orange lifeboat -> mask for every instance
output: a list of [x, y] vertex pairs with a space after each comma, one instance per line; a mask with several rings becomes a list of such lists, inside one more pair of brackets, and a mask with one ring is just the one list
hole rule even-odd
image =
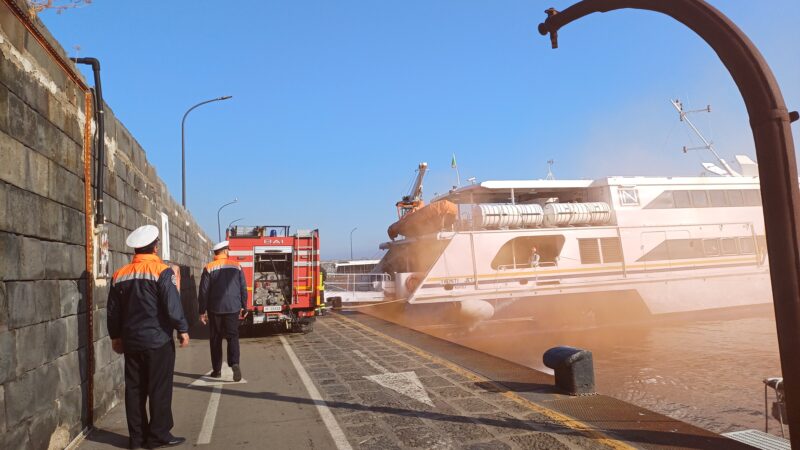
[[400, 235], [407, 237], [415, 237], [440, 231], [450, 229], [455, 222], [458, 211], [456, 204], [446, 200], [440, 200], [426, 206], [417, 210], [406, 214], [399, 220], [391, 225], [388, 229], [388, 235], [392, 241]]

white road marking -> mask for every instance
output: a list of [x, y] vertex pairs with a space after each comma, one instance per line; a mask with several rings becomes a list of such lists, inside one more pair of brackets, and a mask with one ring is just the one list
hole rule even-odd
[[429, 397], [424, 387], [415, 372], [411, 371], [396, 373], [392, 373], [359, 350], [352, 350], [356, 355], [365, 360], [366, 363], [381, 373], [377, 375], [365, 376], [363, 377], [378, 384], [430, 406], [435, 406]]
[[197, 445], [205, 444], [209, 444], [211, 440], [217, 412], [221, 395], [222, 387], [220, 384], [213, 387], [213, 388], [202, 426], [197, 441]]
[[247, 382], [244, 378], [238, 382], [233, 382], [233, 371], [227, 364], [223, 364], [220, 378], [210, 378], [211, 370], [191, 383], [188, 387], [213, 387], [201, 429], [197, 440], [197, 444], [209, 444], [212, 436], [217, 412], [223, 386], [229, 384], [241, 384]]
[[363, 359], [372, 367], [382, 373], [388, 373], [389, 371], [378, 363], [373, 360], [366, 355], [362, 352], [358, 350], [352, 350], [356, 355]]
[[338, 450], [352, 450], [348, 440], [326, 403], [315, 386], [284, 336], [279, 336], [285, 350], [295, 368], [318, 411]]

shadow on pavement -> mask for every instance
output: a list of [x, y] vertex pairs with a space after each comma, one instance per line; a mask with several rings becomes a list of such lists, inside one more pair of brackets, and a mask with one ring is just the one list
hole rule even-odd
[[108, 445], [113, 447], [126, 449], [129, 448], [129, 439], [127, 435], [122, 435], [111, 431], [98, 428], [96, 428], [86, 437], [85, 441], [94, 442]]

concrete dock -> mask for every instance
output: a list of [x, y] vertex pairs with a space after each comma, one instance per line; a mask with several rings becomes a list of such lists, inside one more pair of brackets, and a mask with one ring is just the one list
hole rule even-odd
[[[243, 382], [234, 383], [228, 370], [220, 382], [203, 376], [210, 371], [207, 340], [196, 337], [189, 348], [178, 349], [173, 406], [175, 421], [174, 434], [188, 438], [183, 447], [229, 448], [344, 449], [462, 448], [466, 449], [751, 448], [690, 425], [602, 395], [573, 397], [556, 393], [548, 375], [365, 315], [336, 313], [319, 318], [310, 334], [281, 334], [242, 338]], [[120, 404], [98, 422], [94, 431], [78, 446], [82, 449], [126, 448], [128, 444], [124, 405]]]

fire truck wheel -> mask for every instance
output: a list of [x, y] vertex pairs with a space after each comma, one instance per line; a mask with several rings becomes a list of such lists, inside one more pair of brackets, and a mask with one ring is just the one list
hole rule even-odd
[[304, 318], [295, 320], [292, 324], [291, 331], [295, 333], [299, 333], [306, 334], [313, 331], [313, 321]]

